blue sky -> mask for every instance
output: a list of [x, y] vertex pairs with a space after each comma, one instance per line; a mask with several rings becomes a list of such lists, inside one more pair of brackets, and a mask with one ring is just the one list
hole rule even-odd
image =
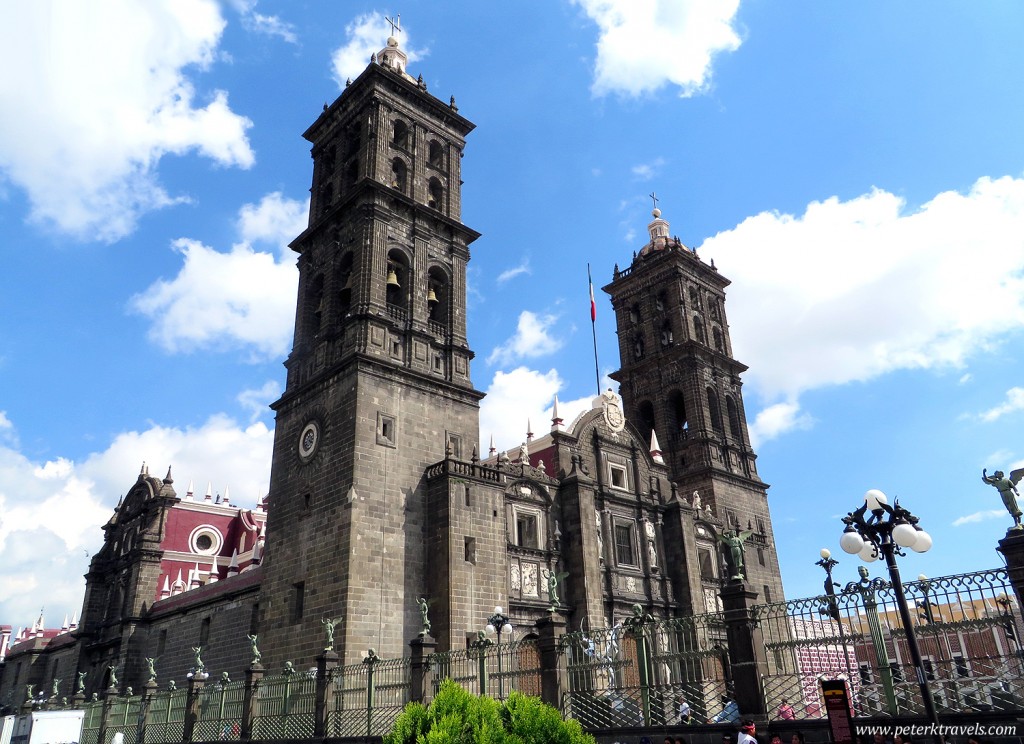
[[[26, 626], [44, 604], [49, 625], [80, 608], [87, 557], [101, 544], [101, 527], [145, 460], [157, 475], [173, 465], [176, 489], [230, 489], [232, 502], [250, 506], [268, 487], [273, 420], [266, 406], [280, 393], [291, 336], [296, 274], [288, 243], [304, 226], [312, 163], [301, 133], [385, 42], [384, 17], [400, 11], [411, 72], [477, 124], [463, 158], [463, 220], [484, 235], [472, 248], [469, 295], [474, 384], [486, 393], [480, 435], [508, 448], [545, 426], [556, 391], [563, 410], [579, 410], [595, 394], [586, 280], [587, 261], [599, 287], [643, 245], [654, 190], [673, 232], [733, 280], [726, 303], [736, 356], [748, 366], [744, 398], [772, 508], [786, 591], [793, 598], [818, 592], [817, 551], [828, 546], [842, 561], [836, 579], [852, 580], [857, 562], [838, 553], [839, 516], [856, 507], [869, 487], [900, 497], [935, 538], [932, 552], [903, 560], [904, 575], [939, 575], [999, 565], [994, 546], [1011, 522], [980, 470], [1024, 466], [1024, 381], [1020, 372], [1024, 333], [1024, 6], [1014, 3], [796, 3], [591, 0], [504, 3], [408, 1], [402, 8], [367, 3], [182, 0], [173, 4], [106, 0], [88, 5], [55, 1], [0, 6], [0, 383], [0, 622]], [[603, 374], [617, 368], [617, 348], [610, 306], [599, 292], [597, 335]]]

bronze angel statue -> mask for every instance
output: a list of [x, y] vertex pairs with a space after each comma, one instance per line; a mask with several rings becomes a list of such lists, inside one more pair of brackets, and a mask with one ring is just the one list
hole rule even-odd
[[987, 470], [983, 469], [982, 481], [997, 489], [1005, 507], [1014, 520], [1014, 525], [1011, 529], [1019, 530], [1024, 529], [1021, 520], [1022, 513], [1017, 501], [1019, 494], [1016, 487], [1024, 475], [1024, 468], [1019, 468], [1010, 472], [1008, 479], [1001, 470], [996, 470], [991, 477], [987, 475]]

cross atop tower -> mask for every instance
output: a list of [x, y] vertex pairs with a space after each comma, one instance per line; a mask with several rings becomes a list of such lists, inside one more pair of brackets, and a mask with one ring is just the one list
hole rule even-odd
[[391, 36], [396, 36], [396, 33], [401, 33], [400, 20], [400, 14], [396, 14], [395, 20], [386, 16], [385, 15], [385, 20], [390, 24], [391, 28]]
[[659, 208], [657, 206], [659, 200], [656, 196], [656, 193], [652, 191], [652, 193], [648, 196], [652, 199], [653, 203], [653, 208], [655, 209]]

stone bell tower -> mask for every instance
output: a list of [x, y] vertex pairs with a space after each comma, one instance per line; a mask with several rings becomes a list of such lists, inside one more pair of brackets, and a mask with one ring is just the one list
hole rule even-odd
[[445, 458], [446, 450], [463, 457], [478, 439], [478, 404], [483, 395], [472, 386], [466, 330], [466, 268], [469, 244], [480, 235], [460, 222], [460, 160], [472, 123], [460, 115], [454, 101], [442, 103], [406, 71], [407, 57], [393, 36], [359, 77], [322, 113], [303, 135], [312, 145], [313, 171], [309, 226], [293, 243], [300, 273], [293, 349], [286, 362], [288, 385], [273, 407], [277, 415], [261, 608], [260, 644], [269, 665], [291, 658], [306, 663], [325, 647], [323, 620], [343, 618], [334, 633], [334, 648], [344, 662], [359, 661], [371, 646], [383, 657], [401, 656], [420, 627], [416, 599], [426, 590], [426, 466]]
[[767, 485], [758, 477], [743, 403], [741, 374], [748, 368], [734, 358], [725, 308], [725, 290], [730, 281], [669, 233], [669, 224], [656, 207], [649, 228], [649, 241], [624, 271], [615, 266], [613, 281], [603, 289], [610, 294], [616, 315], [621, 369], [611, 376], [619, 382], [627, 416], [648, 440], [655, 431], [679, 497], [690, 499], [695, 491], [699, 502], [711, 509], [725, 529], [751, 531], [745, 548], [747, 583], [768, 602], [784, 598], [767, 499]]

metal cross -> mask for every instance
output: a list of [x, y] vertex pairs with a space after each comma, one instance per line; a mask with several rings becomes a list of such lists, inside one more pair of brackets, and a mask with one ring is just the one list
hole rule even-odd
[[658, 199], [655, 192], [653, 192], [649, 195], [651, 199], [652, 197], [654, 208], [657, 209], [657, 204], [659, 200]]
[[392, 31], [391, 35], [394, 36], [396, 35], [396, 31], [400, 33], [401, 32], [400, 23], [400, 14], [397, 14], [394, 20], [386, 16], [385, 15], [385, 19], [391, 26]]

